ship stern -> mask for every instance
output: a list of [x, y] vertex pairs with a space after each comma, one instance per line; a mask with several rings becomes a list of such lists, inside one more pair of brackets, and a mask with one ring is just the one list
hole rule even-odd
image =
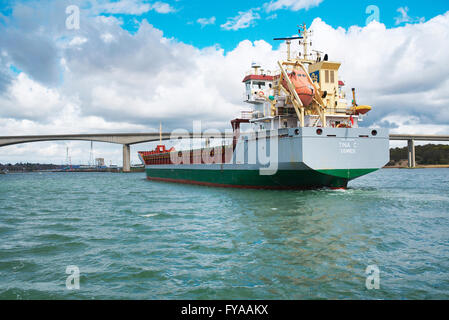
[[387, 129], [357, 128], [323, 128], [309, 127], [300, 129], [302, 152], [302, 162], [310, 169], [331, 178], [330, 187], [346, 187], [347, 182], [380, 169], [389, 162], [389, 133]]

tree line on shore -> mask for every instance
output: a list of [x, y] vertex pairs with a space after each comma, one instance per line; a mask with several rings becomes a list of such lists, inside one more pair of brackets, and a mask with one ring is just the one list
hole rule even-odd
[[26, 172], [40, 170], [51, 170], [60, 169], [61, 165], [48, 164], [30, 163], [22, 163], [10, 164], [12, 163], [5, 164], [1, 164], [0, 162], [0, 171], [21, 172]]
[[[422, 165], [445, 165], [449, 164], [449, 145], [436, 144], [426, 144], [428, 145], [415, 146], [415, 153], [416, 163]], [[390, 161], [388, 165], [394, 165], [398, 163], [403, 160], [408, 160], [408, 147], [404, 147], [402, 148], [394, 148], [390, 149]]]

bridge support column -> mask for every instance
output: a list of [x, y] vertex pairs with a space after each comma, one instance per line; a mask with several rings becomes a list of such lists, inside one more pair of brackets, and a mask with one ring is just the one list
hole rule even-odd
[[129, 172], [131, 171], [130, 164], [130, 145], [128, 144], [124, 144], [123, 147], [123, 172]]
[[414, 141], [415, 140], [412, 139], [408, 140], [408, 164], [409, 168], [412, 168], [416, 167], [415, 152], [415, 148]]

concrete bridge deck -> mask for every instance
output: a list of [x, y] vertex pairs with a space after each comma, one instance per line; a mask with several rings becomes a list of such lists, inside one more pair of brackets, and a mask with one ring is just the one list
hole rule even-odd
[[[104, 134], [79, 134], [57, 135], [38, 135], [16, 136], [0, 136], [0, 147], [5, 146], [24, 143], [48, 141], [69, 140], [74, 140], [93, 141], [118, 144], [123, 145], [123, 172], [130, 172], [130, 145], [148, 142], [173, 139], [173, 137], [180, 138], [199, 138], [203, 137], [201, 133], [182, 133], [178, 134], [168, 133], [112, 133]], [[408, 159], [409, 167], [414, 167], [416, 166], [414, 141], [449, 141], [449, 135], [421, 135], [399, 134], [390, 134], [390, 140], [402, 140], [408, 142]], [[232, 134], [222, 134], [222, 138], [232, 138]]]

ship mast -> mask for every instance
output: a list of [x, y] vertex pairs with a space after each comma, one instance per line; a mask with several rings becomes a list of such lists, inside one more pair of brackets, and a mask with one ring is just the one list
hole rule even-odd
[[308, 30], [306, 24], [304, 23], [303, 25], [299, 27], [299, 33], [303, 40], [299, 43], [303, 45], [303, 53], [304, 57], [301, 62], [304, 63], [312, 64], [314, 62], [313, 61], [309, 59], [309, 55], [308, 48], [309, 50], [309, 45], [312, 45], [312, 42], [309, 42], [309, 36], [311, 35], [312, 31]]
[[[304, 122], [306, 110], [314, 112], [319, 115], [323, 127], [326, 127], [325, 105], [319, 89], [313, 82], [308, 71], [304, 65], [307, 64], [311, 65], [315, 62], [309, 59], [308, 46], [312, 44], [309, 41], [309, 35], [311, 35], [311, 31], [307, 30], [306, 24], [303, 24], [299, 29], [299, 36], [283, 38], [275, 38], [272, 40], [284, 40], [287, 45], [287, 61], [278, 61], [278, 65], [281, 71], [279, 80], [277, 83], [277, 92], [284, 91], [289, 97], [295, 111], [301, 127], [304, 127]], [[307, 77], [311, 85], [314, 89], [314, 96], [312, 106], [305, 107], [302, 102], [297, 93], [295, 87], [289, 78], [289, 72], [295, 71], [295, 69], [304, 71], [304, 73]], [[304, 53], [303, 60], [299, 56], [292, 59], [290, 55], [290, 50], [291, 40], [294, 40], [299, 38], [299, 43], [303, 45]], [[285, 81], [287, 88], [283, 88], [282, 81]]]
[[162, 123], [160, 122], [159, 134], [160, 138], [160, 145], [162, 145]]
[[297, 36], [295, 37], [277, 38], [272, 39], [276, 41], [280, 40], [285, 41], [287, 46], [287, 61], [293, 60], [291, 58], [291, 40], [302, 39], [302, 36]]

